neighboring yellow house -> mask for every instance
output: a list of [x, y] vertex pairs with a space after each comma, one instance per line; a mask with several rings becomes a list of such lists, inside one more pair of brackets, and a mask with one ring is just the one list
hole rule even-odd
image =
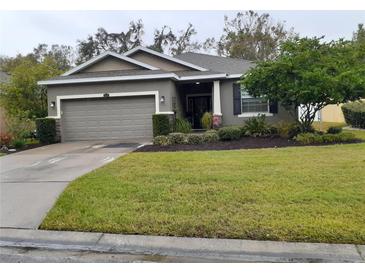
[[334, 104], [335, 105], [329, 105], [325, 107], [321, 110], [321, 117], [323, 122], [331, 122], [344, 123], [345, 121], [341, 107], [342, 104], [338, 105]]
[[[332, 122], [345, 123], [345, 121], [342, 110], [341, 108], [342, 104], [337, 105], [335, 104], [333, 105], [329, 105], [325, 107], [321, 110], [321, 117], [323, 122]], [[365, 102], [365, 99], [361, 100]]]

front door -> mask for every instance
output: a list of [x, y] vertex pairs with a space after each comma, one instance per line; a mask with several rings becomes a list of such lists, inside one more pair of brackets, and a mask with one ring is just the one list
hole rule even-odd
[[212, 101], [211, 96], [207, 95], [208, 96], [189, 96], [188, 99], [188, 106], [189, 119], [192, 125], [193, 130], [194, 129], [201, 129], [202, 127], [201, 123], [201, 119], [204, 113], [207, 112], [211, 112], [212, 110]]

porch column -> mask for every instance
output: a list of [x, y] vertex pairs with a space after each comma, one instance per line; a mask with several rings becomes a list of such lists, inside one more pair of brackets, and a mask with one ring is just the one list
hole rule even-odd
[[220, 81], [214, 81], [213, 84], [213, 126], [216, 128], [220, 126], [221, 126], [222, 122], [221, 103], [220, 88]]

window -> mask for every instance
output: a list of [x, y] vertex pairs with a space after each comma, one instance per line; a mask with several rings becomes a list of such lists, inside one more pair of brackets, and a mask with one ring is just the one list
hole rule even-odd
[[267, 100], [259, 98], [255, 98], [251, 96], [241, 87], [241, 112], [242, 114], [249, 113], [268, 113], [269, 111], [269, 103]]

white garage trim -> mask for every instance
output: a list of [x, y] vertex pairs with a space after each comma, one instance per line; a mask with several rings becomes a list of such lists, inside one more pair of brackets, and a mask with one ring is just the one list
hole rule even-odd
[[[139, 92], [127, 92], [113, 93], [109, 93], [109, 97], [124, 97], [154, 95], [155, 99], [155, 113], [158, 114], [174, 114], [174, 112], [160, 112], [159, 109], [159, 91], [141, 91]], [[98, 93], [96, 94], [86, 94], [70, 95], [66, 95], [56, 96], [56, 101], [57, 115], [55, 116], [49, 116], [49, 118], [53, 118], [60, 119], [61, 117], [61, 100], [70, 99], [79, 99], [100, 98], [104, 98], [104, 93]]]

